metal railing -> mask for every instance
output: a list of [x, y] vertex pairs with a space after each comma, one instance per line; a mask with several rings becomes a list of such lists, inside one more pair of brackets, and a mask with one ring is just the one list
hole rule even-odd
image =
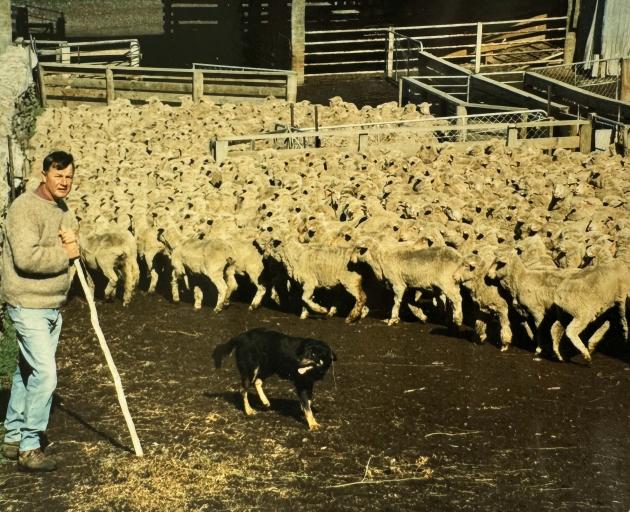
[[403, 37], [422, 44], [424, 50], [469, 67], [476, 72], [519, 69], [538, 64], [563, 62], [566, 25], [566, 17], [540, 17], [516, 20], [435, 25], [387, 27], [363, 29], [348, 29], [305, 31], [305, 76], [368, 73], [378, 73], [383, 71], [392, 55], [404, 54], [405, 46], [392, 47], [390, 32], [396, 34], [394, 41]]
[[529, 70], [544, 76], [561, 81], [570, 85], [584, 89], [592, 93], [601, 95], [613, 99], [619, 99], [621, 88], [621, 63], [624, 59], [608, 59], [604, 60], [592, 60], [563, 65], [558, 65], [543, 67], [537, 67]]

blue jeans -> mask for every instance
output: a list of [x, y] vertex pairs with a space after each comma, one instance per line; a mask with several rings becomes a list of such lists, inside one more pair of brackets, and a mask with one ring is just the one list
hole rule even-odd
[[45, 430], [48, 423], [52, 401], [52, 396], [57, 384], [57, 377], [55, 355], [62, 324], [62, 318], [59, 309], [31, 309], [7, 305], [7, 311], [16, 329], [18, 346], [20, 351], [19, 362], [13, 377], [11, 392], [5, 422], [5, 442], [19, 442], [20, 452], [40, 448], [39, 433]]

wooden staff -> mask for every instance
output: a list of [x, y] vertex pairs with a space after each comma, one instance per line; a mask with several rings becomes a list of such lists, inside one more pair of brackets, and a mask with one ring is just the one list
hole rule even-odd
[[109, 349], [99, 324], [96, 308], [92, 292], [87, 283], [79, 258], [75, 258], [74, 264], [90, 308], [92, 325], [96, 333], [102, 350], [104, 354], [115, 384], [118, 400], [120, 405], [131, 436], [136, 456], [143, 457], [143, 451], [131, 416], [127, 404], [120, 377], [113, 360]]

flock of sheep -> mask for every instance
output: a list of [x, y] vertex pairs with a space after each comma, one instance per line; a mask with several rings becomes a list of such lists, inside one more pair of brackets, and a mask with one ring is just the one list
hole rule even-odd
[[[249, 309], [257, 308], [266, 295], [283, 305], [301, 289], [301, 319], [313, 312], [333, 316], [338, 308], [322, 306], [313, 297], [319, 288], [342, 288], [355, 299], [346, 321], [353, 322], [369, 314], [364, 280], [367, 272], [393, 289], [394, 298], [387, 324], [398, 323], [403, 305], [423, 322], [426, 318], [423, 296], [445, 311], [454, 327], [464, 323], [462, 296], [470, 296], [474, 309], [470, 311], [479, 340], [486, 340], [488, 322], [498, 321], [502, 351], [510, 346], [514, 324], [521, 322], [539, 351], [549, 334], [556, 357], [562, 359], [560, 344], [565, 335], [587, 361], [614, 321], [618, 321], [627, 339], [628, 331], [625, 308], [630, 289], [628, 240], [630, 236], [628, 161], [610, 151], [587, 155], [557, 149], [552, 155], [526, 147], [507, 149], [501, 140], [461, 148], [418, 144], [406, 153], [379, 144], [360, 152], [337, 144], [315, 150], [287, 151], [271, 148], [230, 158], [218, 166], [209, 155], [208, 142], [213, 136], [267, 132], [289, 121], [289, 107], [284, 101], [269, 99], [261, 103], [215, 105], [210, 101], [173, 107], [154, 101], [139, 107], [120, 100], [107, 107], [49, 108], [40, 116], [30, 149], [33, 187], [38, 182], [39, 162], [52, 147], [72, 152], [77, 162], [75, 188], [68, 201], [79, 219], [82, 256], [88, 267], [107, 277], [106, 297], [112, 297], [120, 286], [127, 305], [140, 279], [138, 260], [149, 270], [149, 292], [154, 292], [159, 277], [158, 254], [168, 257], [172, 299], [178, 302], [182, 285], [193, 288], [194, 308], [202, 308], [204, 287], [190, 277], [203, 275], [217, 288], [216, 312], [226, 306], [238, 285], [236, 275], [246, 276], [257, 289]], [[360, 109], [337, 98], [318, 110], [321, 125], [426, 118], [426, 107], [385, 105]], [[294, 106], [295, 124], [312, 127], [313, 106], [303, 101]], [[551, 318], [551, 332], [542, 332], [543, 320]], [[619, 316], [606, 314], [617, 307]]]

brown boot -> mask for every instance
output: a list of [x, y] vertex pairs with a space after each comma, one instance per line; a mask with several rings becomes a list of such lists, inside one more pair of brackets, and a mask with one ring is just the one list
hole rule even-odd
[[55, 470], [57, 467], [56, 462], [50, 457], [45, 455], [41, 447], [33, 450], [29, 450], [24, 452], [19, 452], [18, 463], [18, 468], [23, 471], [42, 472]]
[[19, 444], [19, 440], [14, 442], [4, 442], [2, 446], [2, 453], [5, 458], [9, 460], [18, 460]]

